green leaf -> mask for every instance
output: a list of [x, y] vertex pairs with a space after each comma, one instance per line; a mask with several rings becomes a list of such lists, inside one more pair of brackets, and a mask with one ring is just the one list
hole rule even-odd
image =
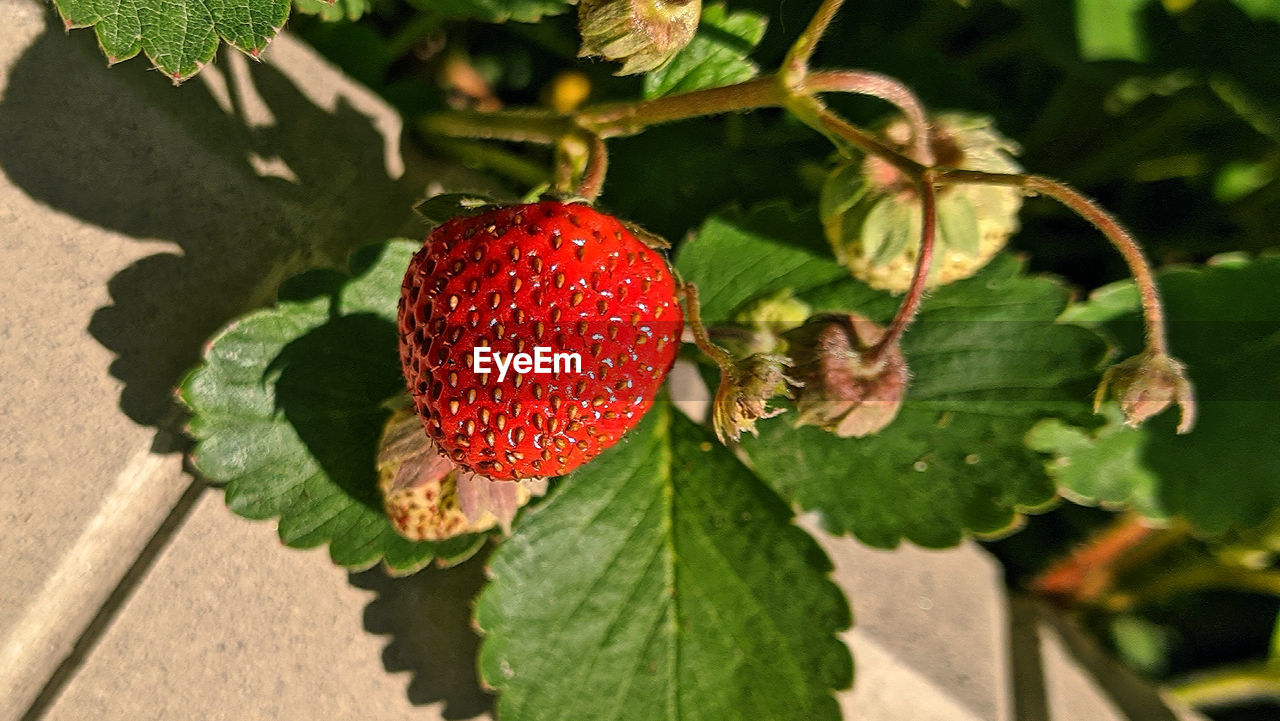
[[763, 38], [768, 21], [767, 17], [756, 12], [744, 11], [729, 13], [721, 3], [704, 8], [697, 33], [690, 43], [665, 65], [645, 75], [642, 94], [647, 99], [706, 88], [719, 87], [747, 80], [755, 76], [760, 69], [747, 57]]
[[[800, 211], [782, 203], [771, 203], [755, 207], [748, 212], [732, 210], [711, 216], [692, 238], [680, 246], [675, 263], [683, 279], [698, 285], [703, 321], [709, 324], [729, 323], [738, 311], [752, 301], [790, 289], [818, 312], [838, 309], [851, 302], [868, 309], [869, 317], [887, 317], [897, 305], [891, 297], [851, 279], [847, 269], [835, 262], [831, 256], [816, 215], [811, 209]], [[752, 263], [742, 263], [743, 258], [752, 258]]]
[[315, 15], [326, 21], [332, 22], [342, 20], [356, 21], [371, 10], [373, 4], [372, 0], [294, 0], [294, 6], [297, 11], [304, 14]]
[[186, 80], [213, 58], [221, 40], [256, 57], [284, 25], [290, 10], [290, 0], [55, 0], [55, 5], [70, 27], [94, 27], [103, 52], [112, 63], [128, 59], [143, 51], [155, 66], [176, 82]]
[[471, 19], [494, 23], [510, 21], [530, 23], [536, 22], [545, 16], [557, 15], [569, 9], [572, 4], [572, 0], [414, 0], [410, 3], [425, 11], [436, 13], [443, 17], [454, 19]]
[[[1280, 259], [1272, 257], [1250, 263], [1164, 270], [1159, 277], [1168, 318], [1171, 354], [1185, 362], [1197, 393], [1199, 412], [1194, 431], [1181, 437], [1174, 432], [1176, 411], [1157, 416], [1141, 429], [1109, 427], [1089, 431], [1043, 428], [1031, 438], [1053, 454], [1049, 467], [1070, 492], [1090, 502], [1129, 504], [1142, 514], [1157, 518], [1173, 513], [1185, 517], [1202, 532], [1216, 533], [1258, 525], [1280, 505], [1280, 402], [1280, 296], [1274, 290], [1280, 283]], [[1103, 288], [1073, 310], [1069, 317], [1098, 323], [1122, 345], [1117, 357], [1135, 355], [1141, 347], [1141, 327], [1131, 282]]]
[[1141, 453], [1145, 439], [1143, 434], [1125, 426], [1118, 405], [1109, 402], [1102, 410], [1108, 422], [1097, 429], [1088, 430], [1071, 425], [1059, 419], [1045, 419], [1032, 428], [1026, 439], [1028, 446], [1036, 451], [1057, 456], [1046, 468], [1067, 497], [1082, 505], [1100, 505], [1113, 508], [1127, 506], [1152, 519], [1165, 519], [1168, 515], [1158, 495], [1160, 479], [1141, 464]]
[[836, 721], [841, 713], [830, 691], [850, 684], [850, 654], [835, 634], [850, 625], [849, 607], [839, 590], [826, 577], [831, 564], [815, 542], [791, 523], [791, 510], [707, 432], [660, 402], [624, 441], [560, 482], [546, 501], [524, 515], [515, 532], [490, 558], [492, 582], [478, 600], [476, 619], [485, 636], [479, 663], [486, 682], [499, 690], [499, 716], [526, 721], [574, 719], [658, 721], [663, 719]]
[[327, 544], [335, 564], [362, 569], [382, 560], [394, 571], [413, 571], [436, 557], [452, 561], [476, 551], [484, 537], [465, 537], [438, 544], [412, 543], [397, 535], [383, 513], [377, 487], [374, 461], [378, 439], [388, 413], [381, 403], [404, 388], [396, 348], [396, 310], [402, 274], [419, 243], [396, 241], [362, 250], [353, 256], [351, 274], [316, 270], [293, 279], [281, 289], [278, 307], [247, 314], [216, 335], [202, 362], [181, 385], [182, 398], [192, 411], [190, 430], [197, 443], [192, 460], [204, 476], [226, 484], [226, 501], [231, 510], [251, 520], [279, 517], [278, 534], [289, 547], [308, 548]]
[[[990, 534], [1010, 527], [1018, 511], [1037, 508], [1053, 500], [1055, 489], [1036, 454], [1024, 446], [1023, 437], [1041, 417], [1089, 417], [1088, 403], [1105, 346], [1093, 332], [1054, 322], [1067, 303], [1068, 291], [1053, 280], [1023, 276], [1019, 262], [1008, 256], [1000, 256], [973, 278], [943, 287], [930, 296], [901, 344], [913, 377], [900, 416], [881, 433], [865, 439], [842, 439], [813, 427], [792, 428], [789, 413], [761, 424], [759, 438], [744, 437], [741, 442], [761, 476], [787, 498], [821, 513], [829, 530], [852, 534], [871, 545], [891, 547], [904, 537], [921, 545], [939, 547], [958, 543], [966, 530]], [[855, 311], [883, 323], [892, 315], [898, 301], [853, 280], [820, 250], [821, 232], [812, 215], [769, 205], [746, 214], [731, 213], [713, 217], [676, 257], [681, 276], [700, 285], [705, 320], [715, 325], [732, 317], [732, 311], [758, 297], [789, 287], [816, 311]], [[737, 259], [744, 257], [761, 258], [747, 269]]]
[[1235, 5], [1256, 21], [1269, 20], [1280, 22], [1280, 0], [1232, 0]]
[[832, 532], [851, 533], [870, 545], [892, 547], [904, 537], [923, 546], [942, 547], [958, 543], [966, 530], [986, 534], [1004, 531], [1014, 523], [1018, 512], [1037, 509], [1052, 501], [1055, 489], [1034, 454], [1023, 445], [1023, 436], [1038, 420], [1047, 416], [1085, 417], [1089, 391], [1098, 381], [1096, 370], [1104, 346], [1094, 334], [1053, 322], [1067, 301], [1067, 290], [1052, 280], [1022, 276], [1018, 261], [1002, 255], [975, 277], [940, 288], [928, 300], [901, 345], [913, 378], [899, 416], [881, 433], [862, 439], [843, 439], [811, 427], [793, 429], [785, 417], [762, 425], [760, 438], [744, 438], [743, 446], [763, 476], [786, 497], [821, 513], [825, 524]]
[[1149, 0], [1076, 0], [1076, 29], [1081, 57], [1087, 61], [1110, 60], [1124, 60], [1145, 61], [1145, 38], [1143, 34], [1141, 12]]

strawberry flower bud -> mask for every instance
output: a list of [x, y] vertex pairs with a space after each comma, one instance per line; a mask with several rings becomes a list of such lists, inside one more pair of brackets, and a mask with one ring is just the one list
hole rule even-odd
[[782, 370], [790, 364], [789, 358], [777, 355], [757, 354], [737, 362], [731, 367], [722, 369], [720, 383], [714, 398], [712, 414], [714, 427], [721, 442], [736, 441], [744, 431], [757, 435], [755, 424], [757, 420], [770, 418], [784, 412], [782, 408], [774, 409], [768, 407], [769, 400], [779, 395], [789, 395], [788, 386], [790, 380]]
[[1180, 407], [1181, 415], [1177, 430], [1179, 434], [1188, 433], [1194, 424], [1196, 413], [1196, 405], [1193, 388], [1182, 363], [1164, 353], [1146, 351], [1109, 367], [1105, 372], [1095, 395], [1095, 411], [1109, 395], [1117, 400], [1129, 426], [1136, 427], [1175, 403]]
[[795, 378], [802, 385], [797, 400], [797, 425], [814, 425], [842, 437], [863, 437], [880, 431], [896, 417], [902, 404], [908, 380], [908, 370], [900, 350], [895, 344], [876, 362], [866, 356], [883, 335], [884, 328], [857, 314], [841, 315], [829, 314], [814, 317], [803, 326], [788, 335], [795, 363]]
[[624, 75], [643, 73], [660, 67], [687, 45], [695, 36], [701, 13], [701, 0], [582, 0], [579, 4], [579, 24], [583, 40], [579, 57], [597, 56], [625, 62], [617, 74]]

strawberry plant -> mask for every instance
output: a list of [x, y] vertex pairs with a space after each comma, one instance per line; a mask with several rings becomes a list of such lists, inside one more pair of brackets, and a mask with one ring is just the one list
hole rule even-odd
[[[908, 85], [880, 72], [829, 67], [864, 57], [858, 8], [838, 19], [842, 0], [802, 3], [804, 11], [682, 0], [580, 0], [574, 21], [547, 20], [571, 9], [558, 0], [454, 0], [403, 7], [299, 4], [299, 9], [395, 27], [378, 52], [355, 63], [408, 114], [427, 146], [504, 177], [503, 193], [431, 196], [419, 206], [424, 236], [355, 249], [346, 268], [315, 269], [283, 284], [276, 305], [244, 315], [218, 333], [179, 391], [190, 413], [194, 468], [225, 488], [229, 509], [249, 519], [275, 519], [284, 544], [326, 548], [335, 563], [357, 570], [380, 563], [396, 575], [461, 563], [484, 550], [491, 580], [475, 601], [481, 672], [502, 719], [840, 718], [834, 692], [854, 683], [853, 660], [838, 636], [853, 620], [821, 547], [792, 520], [813, 511], [825, 530], [877, 547], [951, 547], [971, 537], [991, 542], [1019, 588], [1066, 605], [1139, 669], [1165, 672], [1139, 650], [1164, 609], [1212, 590], [1278, 593], [1280, 329], [1273, 223], [1265, 202], [1239, 212], [1263, 240], [1182, 243], [1154, 237], [1155, 257], [1198, 261], [1157, 268], [1122, 219], [1069, 184], [1029, 170], [1015, 137], [982, 112], [932, 112]], [[172, 6], [110, 14], [70, 1], [57, 3], [69, 25], [94, 25], [112, 61], [142, 50], [175, 81], [195, 73], [223, 39], [256, 56], [287, 16], [288, 4], [202, 7], [198, 32], [162, 33]], [[1217, 14], [1270, 27], [1274, 16], [1259, 3], [1172, 3], [1123, 12], [1080, 0], [1075, 13], [1079, 60], [1159, 63], [1144, 34]], [[1216, 192], [1225, 199], [1275, 193], [1275, 105], [1267, 78], [1227, 76], [1207, 68], [1204, 86], [1271, 144], [1254, 164], [1224, 164]], [[1177, 684], [1184, 699], [1203, 706], [1240, 700], [1239, 688], [1280, 687], [1273, 657]], [[1104, 102], [1139, 117], [1127, 140], [1150, 148], [1162, 127], [1132, 108], [1197, 83], [1175, 74], [1120, 81]], [[1080, 99], [1062, 90], [1041, 133], [1104, 135], [1099, 121], [1062, 110]], [[448, 92], [386, 79], [413, 51]], [[1072, 270], [1084, 227], [1120, 261], [1082, 254], [1090, 274]], [[940, 67], [923, 94], [1000, 101], [970, 87], [947, 96]], [[501, 87], [517, 70], [546, 80], [539, 93]], [[325, 27], [312, 23], [309, 36], [344, 59]], [[1192, 102], [1165, 120], [1183, 124], [1203, 110]], [[689, 369], [682, 384], [664, 383], [674, 363]], [[983, 6], [982, 18], [1007, 19], [1013, 10]], [[971, 12], [937, 1], [940, 16]], [[1044, 268], [1070, 273], [1085, 294]]]

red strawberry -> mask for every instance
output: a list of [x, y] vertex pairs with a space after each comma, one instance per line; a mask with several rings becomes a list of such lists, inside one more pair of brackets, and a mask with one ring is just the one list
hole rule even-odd
[[[454, 218], [435, 229], [410, 264], [403, 282], [399, 310], [400, 356], [408, 388], [427, 433], [456, 464], [496, 479], [563, 475], [617, 442], [646, 413], [678, 350], [683, 322], [672, 275], [662, 256], [636, 239], [618, 220], [584, 205], [548, 202], [495, 209], [478, 215]], [[539, 345], [548, 354], [578, 354], [579, 366], [574, 368], [569, 356], [543, 362], [559, 372], [539, 373], [511, 353], [534, 356]], [[478, 361], [489, 372], [475, 372]]]

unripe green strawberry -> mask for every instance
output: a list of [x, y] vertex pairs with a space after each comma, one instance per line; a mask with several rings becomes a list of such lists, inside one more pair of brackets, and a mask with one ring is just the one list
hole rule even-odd
[[511, 523], [519, 509], [534, 496], [545, 493], [546, 479], [522, 479], [518, 482], [492, 480], [461, 468], [439, 453], [435, 444], [423, 434], [422, 424], [406, 394], [385, 425], [377, 456], [378, 484], [387, 516], [397, 533], [412, 541], [439, 541], [470, 533], [484, 532], [498, 525], [509, 534]]
[[[921, 204], [914, 184], [888, 162], [874, 155], [840, 164], [828, 176], [822, 191], [820, 210], [824, 228], [838, 259], [859, 279], [876, 288], [901, 293], [909, 287], [917, 259], [921, 234]], [[971, 276], [988, 263], [1019, 227], [1017, 215], [1023, 199], [1022, 191], [1014, 187], [972, 184], [947, 186], [938, 191], [935, 248], [928, 285], [942, 285]], [[944, 114], [934, 118], [933, 150], [939, 166], [1013, 174], [1022, 170], [1012, 158], [1018, 147], [995, 130], [988, 119], [962, 114]], [[882, 141], [900, 151], [908, 151], [911, 131], [905, 120], [891, 122], [881, 133]]]
[[[427, 433], [455, 464], [493, 479], [511, 479], [563, 475], [617, 442], [645, 414], [676, 356], [684, 317], [675, 296], [675, 281], [664, 259], [614, 218], [584, 205], [546, 202], [500, 208], [451, 220], [436, 228], [412, 260], [404, 278], [399, 311], [400, 355], [408, 388]], [[520, 361], [519, 353], [533, 361], [541, 346], [547, 373]]]

